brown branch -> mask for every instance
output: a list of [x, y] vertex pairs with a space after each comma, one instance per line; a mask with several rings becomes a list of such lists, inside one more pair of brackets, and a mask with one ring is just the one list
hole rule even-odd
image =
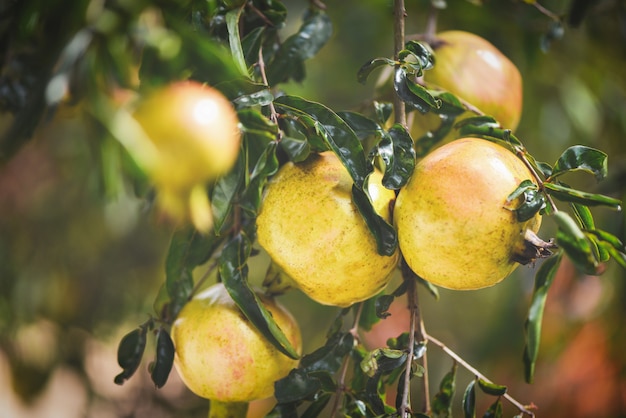
[[[486, 377], [443, 343], [430, 335], [426, 335], [427, 342], [431, 342], [441, 348], [445, 353], [475, 376], [489, 383], [494, 383]], [[534, 418], [535, 414], [530, 409], [534, 405], [528, 406], [523, 404], [516, 400], [507, 393], [502, 396], [516, 407], [522, 413]]]
[[[405, 40], [405, 20], [406, 12], [404, 4], [404, 0], [394, 0], [394, 58], [397, 62], [399, 59], [399, 52], [404, 48]], [[405, 127], [407, 126], [406, 111], [406, 105], [396, 93], [394, 96], [394, 106], [395, 122], [400, 124]]]
[[[343, 361], [342, 368], [340, 372], [339, 378], [337, 382], [337, 387], [334, 400], [330, 415], [331, 418], [335, 417], [339, 411], [339, 405], [344, 393], [345, 389], [345, 383], [350, 357], [346, 356]], [[363, 303], [360, 303], [355, 314], [353, 324], [349, 331], [353, 336], [356, 340], [358, 337], [358, 326], [363, 309]]]

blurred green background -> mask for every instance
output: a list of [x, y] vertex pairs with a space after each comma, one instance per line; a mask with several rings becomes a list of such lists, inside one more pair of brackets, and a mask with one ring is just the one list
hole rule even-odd
[[[2, 417], [92, 417], [143, 416], [160, 417], [205, 416], [206, 402], [188, 393], [174, 374], [162, 390], [152, 387], [145, 365], [122, 387], [112, 384], [118, 371], [115, 349], [122, 335], [147, 319], [164, 276], [163, 265], [172, 229], [153, 218], [148, 205], [127, 186], [113, 190], [103, 187], [103, 173], [116, 173], [120, 167], [103, 164], [102, 153], [115, 147], [97, 139], [101, 133], [83, 120], [80, 109], [65, 108], [51, 121], [31, 122], [37, 127], [31, 139], [0, 166], [0, 389], [0, 409]], [[626, 291], [624, 270], [610, 262], [601, 278], [581, 275], [565, 262], [550, 293], [545, 315], [542, 345], [534, 385], [524, 383], [522, 362], [523, 332], [535, 266], [521, 267], [500, 286], [473, 292], [442, 291], [439, 301], [422, 291], [420, 299], [427, 332], [441, 340], [494, 381], [509, 386], [509, 393], [522, 402], [535, 402], [541, 417], [626, 417]], [[547, 52], [541, 49], [542, 38], [548, 31], [552, 21], [534, 7], [519, 0], [474, 2], [451, 0], [438, 17], [439, 30], [464, 29], [487, 38], [516, 63], [524, 79], [524, 111], [517, 135], [537, 159], [553, 163], [565, 148], [578, 143], [601, 149], [609, 155], [609, 178], [597, 185], [591, 176], [574, 176], [567, 181], [579, 187], [625, 199], [626, 175], [626, 2], [617, 0], [590, 2], [589, 12], [578, 27], [565, 26], [563, 38], [552, 42]], [[334, 26], [334, 35], [318, 56], [307, 62], [305, 82], [285, 85], [283, 90], [323, 103], [335, 110], [358, 109], [374, 95], [373, 79], [364, 86], [356, 82], [356, 72], [370, 58], [392, 55], [393, 43], [391, 0], [330, 0], [325, 2]], [[305, 353], [319, 346], [339, 309], [318, 306], [295, 290], [280, 299], [298, 318], [305, 335]], [[87, 2], [55, 1], [38, 11], [53, 20], [42, 31], [55, 57], [73, 29], [81, 26]], [[406, 35], [423, 32], [430, 1], [407, 0]], [[624, 213], [600, 208], [593, 210], [598, 226], [626, 239]], [[428, 352], [431, 393], [453, 363], [433, 345]], [[297, 29], [307, 1], [284, 1], [290, 13], [284, 36]], [[260, 284], [268, 262], [262, 255], [251, 262], [252, 281]], [[571, 2], [552, 0], [541, 4], [556, 13], [566, 13]], [[460, 370], [457, 393], [473, 378]], [[547, 221], [539, 234], [547, 239], [555, 230]], [[6, 132], [13, 118], [6, 111], [0, 124]], [[7, 19], [2, 17], [3, 39], [10, 38]], [[416, 384], [413, 402], [419, 408], [421, 388]], [[478, 398], [483, 408], [494, 399]], [[505, 414], [514, 415], [514, 410], [505, 402]], [[10, 77], [14, 70], [4, 68], [2, 77]]]

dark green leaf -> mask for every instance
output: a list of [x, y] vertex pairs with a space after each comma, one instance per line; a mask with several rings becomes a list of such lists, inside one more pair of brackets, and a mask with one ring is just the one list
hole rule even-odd
[[230, 50], [239, 71], [243, 76], [248, 77], [249, 76], [239, 33], [239, 21], [243, 8], [239, 7], [226, 13], [225, 18], [228, 31]]
[[251, 249], [251, 242], [242, 232], [232, 239], [224, 247], [219, 262], [219, 274], [228, 292], [244, 314], [263, 335], [271, 343], [284, 354], [295, 359], [299, 358], [299, 354], [278, 326], [269, 312], [263, 305], [257, 295], [251, 288], [247, 280], [248, 269], [247, 262]]
[[405, 363], [407, 355], [407, 351], [387, 348], [377, 348], [372, 351], [367, 353], [360, 363], [360, 367], [364, 373], [371, 377], [377, 374], [389, 372], [401, 366]]
[[562, 253], [557, 253], [556, 255], [545, 260], [541, 265], [536, 274], [534, 288], [527, 318], [525, 324], [525, 346], [523, 359], [525, 368], [525, 378], [528, 383], [532, 383], [534, 376], [534, 369], [539, 350], [541, 334], [542, 319], [548, 291], [553, 281], [561, 261]]
[[279, 163], [276, 154], [277, 142], [269, 143], [264, 152], [257, 161], [250, 175], [250, 181], [239, 203], [242, 208], [255, 216], [260, 207], [262, 198], [263, 190], [268, 178], [278, 170]]
[[595, 229], [595, 223], [592, 214], [590, 210], [587, 206], [576, 203], [571, 203], [570, 205], [572, 208], [577, 221], [581, 225], [583, 229], [587, 230], [591, 230]]
[[246, 180], [246, 153], [240, 151], [235, 166], [231, 171], [217, 180], [212, 192], [211, 201], [215, 231], [221, 232], [229, 216], [231, 215], [235, 198], [240, 192], [244, 185]]
[[473, 117], [465, 118], [455, 124], [455, 128], [459, 130], [459, 136], [463, 137], [467, 136], [483, 138], [513, 149], [524, 149], [523, 145], [516, 136], [512, 134], [510, 130], [501, 128], [498, 122], [492, 116], [477, 116]]
[[119, 366], [123, 368], [123, 371], [114, 378], [114, 382], [119, 385], [121, 385], [134, 374], [141, 362], [145, 348], [146, 342], [147, 329], [144, 327], [140, 327], [130, 332], [123, 337], [118, 347], [117, 358]]
[[607, 154], [599, 150], [581, 145], [576, 145], [566, 149], [561, 155], [553, 167], [552, 178], [555, 178], [567, 172], [579, 170], [585, 171], [593, 174], [598, 181], [604, 179], [608, 173]]
[[464, 393], [462, 405], [463, 407], [464, 418], [475, 418], [476, 414], [475, 395], [475, 386], [476, 380], [472, 380], [468, 385]]
[[[332, 397], [332, 394], [323, 394], [316, 398], [301, 415], [300, 418], [315, 418], [321, 416], [321, 414], [325, 409], [328, 403]], [[284, 417], [289, 416], [288, 414]]]
[[304, 370], [298, 369], [294, 369], [284, 378], [279, 380], [274, 384], [275, 390], [275, 396], [279, 404], [293, 402], [309, 398], [321, 389], [321, 383], [316, 379], [309, 376]]
[[502, 385], [494, 384], [496, 383], [489, 382], [479, 377], [477, 380], [479, 388], [485, 393], [489, 395], [496, 396], [502, 396], [507, 392], [507, 387]]
[[[406, 43], [403, 50], [399, 52], [399, 57], [402, 61], [411, 54], [417, 61], [421, 70], [426, 70], [432, 69], [434, 65], [435, 59], [431, 49], [427, 46], [419, 42], [411, 40]], [[416, 75], [421, 75], [421, 71], [420, 72]]]
[[551, 195], [562, 201], [577, 203], [589, 206], [596, 206], [601, 205], [610, 207], [619, 210], [621, 209], [621, 201], [618, 199], [603, 195], [590, 193], [577, 190], [555, 183], [545, 182], [544, 185], [546, 191]]
[[445, 138], [452, 131], [455, 120], [455, 116], [438, 115], [440, 119], [440, 123], [438, 127], [433, 130], [427, 132], [415, 140], [416, 158], [422, 158], [428, 154], [433, 148], [437, 144]]
[[375, 299], [375, 306], [376, 316], [379, 318], [384, 319], [391, 315], [388, 311], [392, 303], [395, 298], [393, 295], [381, 295]]
[[220, 244], [223, 238], [213, 233], [202, 234], [192, 228], [184, 228], [175, 232], [171, 240], [165, 263], [166, 281], [166, 287], [170, 300], [168, 318], [160, 318], [167, 321], [173, 320], [179, 311], [189, 298], [193, 290], [193, 280], [192, 273], [193, 269], [207, 261], [212, 255], [215, 250]]
[[350, 127], [362, 142], [368, 138], [373, 137], [382, 132], [381, 126], [373, 120], [357, 112], [341, 111], [336, 114], [343, 119]]
[[387, 58], [375, 58], [362, 65], [357, 74], [357, 81], [362, 84], [365, 84], [370, 74], [376, 69], [385, 66], [395, 66], [395, 61]]
[[175, 349], [171, 338], [168, 332], [162, 328], [158, 332], [156, 346], [156, 359], [151, 368], [151, 378], [156, 387], [160, 388], [164, 386], [169, 376], [174, 360]]
[[431, 406], [434, 417], [439, 418], [452, 417], [452, 402], [456, 387], [456, 374], [458, 366], [456, 362], [452, 365], [451, 370], [445, 375], [440, 383], [438, 393], [433, 398], [432, 404]]
[[283, 135], [279, 145], [287, 155], [291, 161], [296, 162], [304, 161], [310, 155], [311, 147], [307, 139], [306, 130], [297, 120], [290, 118], [281, 118], [280, 124], [283, 131]]
[[233, 102], [237, 109], [247, 108], [255, 106], [265, 106], [270, 104], [274, 99], [273, 95], [269, 89], [264, 89], [248, 94], [242, 95], [234, 99]]
[[274, 101], [275, 105], [282, 111], [295, 116], [305, 116], [314, 122], [314, 127], [324, 139], [328, 145], [340, 159], [350, 174], [357, 187], [362, 188], [366, 177], [370, 170], [367, 163], [362, 145], [355, 133], [346, 122], [330, 109], [323, 105], [294, 96], [281, 96]]
[[385, 187], [389, 189], [399, 189], [404, 186], [412, 174], [415, 166], [416, 157], [412, 139], [406, 129], [401, 124], [395, 124], [381, 140], [378, 144], [378, 152], [385, 165], [385, 169], [382, 182]]
[[596, 274], [598, 265], [598, 260], [597, 260], [593, 245], [582, 231], [574, 219], [567, 213], [560, 211], [553, 215], [558, 227], [556, 238], [557, 245], [565, 251], [578, 268], [588, 274]]
[[258, 61], [259, 57], [259, 52], [262, 44], [263, 36], [265, 32], [265, 26], [261, 26], [254, 29], [247, 33], [241, 42], [244, 55], [247, 67], [251, 66]]
[[393, 112], [393, 104], [388, 102], [381, 102], [375, 101], [374, 106], [376, 117], [380, 125], [385, 125], [389, 119]]
[[399, 67], [395, 69], [394, 76], [394, 89], [396, 93], [401, 99], [405, 103], [423, 113], [427, 113], [433, 108], [437, 108], [440, 104], [426, 89], [418, 85], [409, 79], [404, 68]]
[[324, 46], [329, 39], [332, 33], [332, 25], [331, 21], [327, 15], [320, 11], [308, 14], [298, 32], [286, 39], [267, 68], [267, 74], [268, 80], [271, 86], [293, 79], [296, 81], [302, 81], [304, 77], [304, 71], [303, 62], [308, 59], [316, 55], [319, 50]]
[[597, 245], [599, 252], [599, 261], [603, 262], [608, 261], [609, 257], [613, 256], [618, 263], [624, 267], [626, 267], [623, 263], [625, 259], [625, 253], [626, 249], [620, 239], [614, 235], [606, 231], [594, 229], [590, 230], [586, 230], [585, 233], [590, 240]]
[[499, 397], [489, 408], [485, 413], [482, 418], [501, 418], [503, 413], [501, 400]]
[[387, 256], [393, 256], [397, 250], [398, 242], [397, 234], [394, 227], [379, 215], [377, 214], [372, 205], [371, 199], [363, 189], [359, 189], [355, 184], [352, 188], [353, 200], [359, 211], [376, 240], [378, 253]]
[[538, 187], [531, 180], [524, 180], [518, 187], [518, 188], [507, 197], [507, 205], [516, 200], [519, 196], [523, 196], [523, 200], [520, 205], [512, 209], [516, 216], [517, 222], [524, 222], [532, 218], [546, 206], [546, 202], [544, 194], [538, 191]]
[[326, 371], [332, 373], [337, 372], [341, 366], [344, 357], [350, 353], [353, 349], [354, 337], [349, 333], [336, 333], [328, 339], [325, 345], [319, 348], [313, 352], [303, 357], [300, 363], [300, 368], [308, 372]]

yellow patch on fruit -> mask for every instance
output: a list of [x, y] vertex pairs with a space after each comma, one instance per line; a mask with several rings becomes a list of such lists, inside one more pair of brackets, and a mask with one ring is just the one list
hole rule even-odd
[[535, 180], [521, 159], [506, 148], [486, 140], [475, 138], [462, 138], [447, 144], [435, 150], [418, 163], [410, 180], [400, 192], [394, 210], [394, 221], [398, 231], [399, 245], [404, 258], [411, 269], [422, 278], [436, 285], [451, 289], [466, 290], [484, 288], [500, 282], [516, 268], [515, 256], [523, 252], [525, 245], [526, 230], [537, 232], [542, 221], [539, 213], [526, 222], [518, 222], [512, 209], [516, 207], [516, 202], [507, 202], [507, 197], [525, 180]]
[[[392, 257], [378, 254], [375, 239], [352, 200], [352, 180], [348, 172], [333, 152], [312, 155], [304, 163], [286, 163], [268, 185], [257, 221], [258, 242], [268, 253], [272, 259], [295, 283], [306, 294], [314, 300], [322, 304], [346, 307], [375, 295], [387, 285], [398, 260], [397, 251]], [[375, 171], [369, 178], [368, 190], [377, 214], [390, 221], [389, 204], [395, 197], [395, 193], [381, 185], [382, 175]]]
[[[283, 354], [274, 346], [250, 323], [231, 298], [223, 284], [218, 283], [203, 291], [186, 304], [180, 312], [172, 327], [171, 334], [176, 352], [174, 364], [182, 380], [190, 390], [199, 396], [216, 401], [228, 403], [247, 402], [272, 396], [274, 391], [274, 382], [287, 375], [291, 369], [297, 367], [298, 361]], [[263, 304], [300, 355], [302, 348], [301, 334], [297, 323], [288, 311], [273, 299], [269, 299], [259, 294]]]

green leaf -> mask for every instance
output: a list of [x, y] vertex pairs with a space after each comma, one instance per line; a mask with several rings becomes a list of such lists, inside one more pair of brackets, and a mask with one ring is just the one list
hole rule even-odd
[[231, 53], [239, 71], [244, 77], [250, 77], [247, 67], [241, 42], [239, 32], [239, 23], [241, 14], [243, 10], [241, 6], [226, 13], [225, 18], [228, 31], [228, 36]]
[[415, 165], [416, 157], [412, 138], [406, 129], [401, 124], [395, 124], [381, 140], [378, 144], [378, 153], [382, 159], [385, 165], [385, 169], [382, 182], [383, 186], [389, 189], [399, 189], [406, 184], [413, 172]]
[[600, 252], [599, 256], [599, 260], [603, 262], [608, 260], [611, 255], [621, 266], [626, 268], [626, 257], [624, 245], [620, 239], [614, 235], [606, 231], [594, 229], [585, 231], [587, 237], [593, 241], [597, 245]]
[[117, 359], [119, 366], [123, 368], [123, 371], [119, 374], [115, 376], [114, 381], [116, 384], [121, 385], [135, 373], [141, 362], [146, 345], [147, 327], [140, 327], [125, 335], [120, 342], [117, 353]]
[[151, 366], [151, 378], [156, 387], [159, 388], [163, 387], [167, 381], [173, 365], [175, 350], [172, 340], [169, 334], [165, 329], [161, 328], [157, 333], [156, 354], [156, 359]]
[[489, 382], [479, 377], [477, 380], [479, 388], [485, 393], [489, 395], [496, 396], [503, 396], [507, 391], [507, 387], [502, 385], [494, 384], [496, 383]]
[[193, 281], [192, 272], [194, 268], [206, 262], [221, 243], [223, 238], [213, 233], [202, 234], [190, 227], [177, 230], [172, 237], [165, 262], [166, 279], [165, 284], [170, 300], [168, 311], [162, 314], [168, 314], [168, 318], [160, 318], [168, 322], [173, 320], [189, 298], [193, 290]]
[[311, 378], [307, 372], [301, 369], [294, 369], [284, 378], [279, 380], [274, 384], [275, 390], [275, 396], [278, 402], [279, 403], [284, 404], [309, 398], [321, 389], [321, 384], [319, 380], [314, 378]]
[[581, 145], [576, 145], [566, 149], [561, 155], [554, 165], [551, 177], [555, 178], [567, 172], [580, 170], [593, 174], [598, 181], [604, 179], [608, 174], [607, 154], [599, 150]]
[[263, 190], [268, 178], [277, 172], [279, 164], [276, 154], [277, 142], [270, 142], [267, 146], [262, 154], [257, 161], [250, 175], [250, 181], [239, 203], [242, 208], [255, 217], [261, 205]]
[[381, 319], [384, 319], [391, 315], [388, 311], [396, 296], [392, 295], [383, 294], [375, 298], [375, 308], [376, 316]]
[[406, 43], [403, 50], [398, 53], [400, 59], [404, 60], [410, 55], [416, 60], [419, 65], [420, 70], [417, 75], [421, 75], [421, 70], [428, 70], [433, 68], [435, 61], [435, 57], [429, 47], [419, 42], [411, 40]]
[[385, 125], [391, 116], [393, 112], [393, 104], [388, 102], [381, 102], [375, 101], [373, 103], [377, 121], [381, 125]]
[[395, 69], [394, 76], [394, 89], [399, 98], [408, 105], [416, 109], [422, 113], [427, 113], [432, 109], [440, 106], [440, 101], [436, 100], [426, 89], [418, 85], [409, 79], [404, 68], [399, 67]]
[[290, 118], [281, 118], [279, 123], [283, 131], [283, 135], [280, 144], [281, 149], [286, 153], [290, 161], [299, 162], [306, 160], [311, 152], [311, 147], [306, 134], [306, 130], [296, 119]]
[[545, 260], [541, 265], [536, 274], [533, 293], [526, 321], [524, 326], [525, 330], [525, 346], [523, 358], [525, 373], [525, 378], [528, 383], [533, 383], [535, 365], [539, 350], [541, 335], [542, 318], [548, 291], [553, 281], [561, 261], [562, 253], [557, 253], [556, 255]]
[[380, 125], [373, 120], [357, 112], [345, 111], [341, 111], [336, 114], [343, 119], [350, 127], [361, 141], [363, 141], [371, 137], [373, 137], [382, 133], [382, 129]]
[[595, 223], [592, 214], [590, 210], [587, 206], [576, 203], [571, 203], [570, 205], [576, 218], [579, 224], [584, 228], [582, 229], [591, 230], [595, 229]]
[[458, 366], [456, 362], [454, 362], [451, 369], [443, 378], [440, 384], [438, 393], [433, 398], [432, 405], [431, 405], [434, 418], [441, 418], [452, 417], [452, 402], [456, 388], [456, 374]]
[[307, 13], [302, 25], [297, 32], [286, 39], [267, 68], [267, 77], [271, 86], [293, 79], [301, 82], [304, 78], [304, 69], [303, 62], [308, 59], [316, 55], [319, 50], [324, 46], [329, 39], [332, 33], [332, 24], [330, 19], [323, 11], [318, 11], [311, 13]]
[[219, 274], [229, 294], [244, 314], [250, 321], [262, 334], [271, 343], [280, 351], [291, 358], [295, 359], [300, 358], [296, 350], [274, 320], [271, 314], [263, 305], [257, 295], [250, 287], [247, 280], [248, 269], [247, 262], [251, 249], [251, 244], [249, 240], [244, 234], [240, 233], [224, 245], [219, 262]]
[[361, 66], [357, 73], [357, 81], [362, 84], [365, 84], [370, 74], [376, 69], [385, 66], [393, 66], [397, 63], [395, 61], [387, 58], [379, 58], [381, 57], [370, 60]]
[[405, 363], [407, 355], [406, 351], [387, 348], [377, 348], [372, 351], [367, 353], [360, 363], [360, 367], [364, 373], [371, 377], [378, 373], [385, 373], [402, 366]]
[[[324, 394], [319, 396], [318, 396], [300, 416], [300, 418], [312, 418], [319, 417], [326, 407], [333, 395], [331, 394]], [[289, 414], [284, 416], [290, 416]]]
[[377, 214], [372, 205], [371, 199], [363, 189], [359, 189], [355, 184], [352, 188], [352, 192], [353, 200], [359, 211], [376, 240], [378, 254], [386, 256], [393, 256], [397, 250], [398, 242], [397, 234], [395, 228], [391, 225], [383, 218]]
[[589, 206], [608, 206], [614, 209], [621, 210], [621, 201], [618, 199], [603, 195], [590, 193], [573, 189], [556, 183], [546, 182], [544, 184], [545, 190], [551, 195], [562, 201], [577, 203]]
[[538, 187], [531, 180], [524, 180], [518, 187], [518, 188], [507, 197], [507, 205], [516, 200], [519, 196], [523, 196], [523, 202], [517, 207], [512, 209], [516, 216], [517, 222], [524, 222], [532, 218], [547, 205], [544, 194], [538, 191]]
[[319, 103], [308, 101], [299, 97], [286, 95], [277, 98], [274, 102], [277, 107], [284, 112], [298, 117], [305, 117], [303, 122], [313, 121], [313, 127], [322, 136], [329, 147], [334, 151], [348, 171], [358, 188], [362, 188], [366, 177], [370, 170], [367, 163], [362, 145], [355, 133], [346, 122], [330, 109]]
[[225, 224], [232, 212], [234, 202], [243, 187], [246, 180], [246, 152], [240, 152], [234, 167], [230, 172], [218, 179], [212, 191], [211, 200], [214, 224], [214, 230], [220, 232], [225, 228]]
[[576, 222], [570, 215], [562, 211], [552, 214], [558, 226], [556, 237], [557, 245], [564, 250], [577, 267], [588, 274], [597, 274], [598, 262], [596, 256], [595, 249], [592, 244]]
[[251, 30], [251, 31], [246, 34], [241, 42], [244, 56], [245, 57], [246, 67], [250, 67], [258, 61], [259, 57], [259, 53], [262, 43], [265, 32], [265, 26], [261, 26]]
[[483, 418], [501, 418], [503, 414], [502, 405], [501, 399], [499, 397], [488, 409], [483, 416]]
[[468, 385], [464, 393], [462, 405], [463, 409], [464, 417], [467, 418], [475, 418], [476, 414], [475, 396], [475, 388], [476, 380], [472, 380]]
[[495, 142], [512, 149], [524, 149], [523, 145], [515, 135], [508, 129], [501, 128], [499, 123], [492, 116], [477, 116], [473, 117], [465, 118], [455, 124], [455, 128], [459, 130], [459, 136], [462, 137], [467, 136], [478, 137]]

